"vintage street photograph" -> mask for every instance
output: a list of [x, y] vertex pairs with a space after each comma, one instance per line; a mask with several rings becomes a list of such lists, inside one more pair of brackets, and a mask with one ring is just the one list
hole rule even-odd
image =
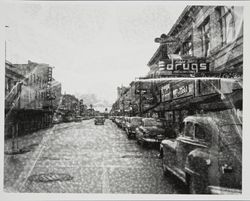
[[243, 43], [244, 7], [234, 2], [227, 4], [208, 4], [183, 2], [145, 1], [91, 1], [12, 1], [1, 5], [4, 15], [4, 44], [5, 78], [3, 172], [3, 189], [5, 193], [61, 193], [94, 194], [173, 194], [242, 195], [242, 142], [243, 108]]

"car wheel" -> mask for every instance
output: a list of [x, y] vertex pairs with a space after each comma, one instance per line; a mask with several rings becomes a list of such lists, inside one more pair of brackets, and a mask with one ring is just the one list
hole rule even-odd
[[206, 186], [204, 180], [197, 176], [193, 175], [189, 175], [188, 177], [188, 181], [189, 193], [192, 194], [202, 194], [206, 193]]

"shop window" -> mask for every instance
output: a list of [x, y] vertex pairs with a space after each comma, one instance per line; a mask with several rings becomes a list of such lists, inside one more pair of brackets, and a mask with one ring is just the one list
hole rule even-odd
[[204, 21], [199, 27], [199, 29], [198, 27], [200, 33], [201, 39], [200, 37], [201, 41], [202, 51], [204, 57], [206, 57], [210, 55], [210, 19], [208, 16]]
[[193, 48], [192, 41], [192, 37], [190, 36], [183, 44], [183, 53], [184, 55], [188, 55], [192, 56], [193, 54]]
[[218, 16], [218, 21], [220, 25], [221, 37], [222, 45], [228, 44], [229, 43], [233, 41], [237, 37], [240, 32], [242, 27], [243, 17], [243, 8], [241, 7], [235, 7], [233, 6], [231, 7], [220, 6], [216, 8], [216, 12]]

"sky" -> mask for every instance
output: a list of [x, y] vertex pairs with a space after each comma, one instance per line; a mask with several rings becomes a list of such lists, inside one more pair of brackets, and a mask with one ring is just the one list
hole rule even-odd
[[79, 94], [91, 93], [95, 94], [98, 98], [106, 100], [112, 104], [117, 99], [117, 87], [122, 85], [126, 86], [137, 77], [146, 75], [149, 70], [147, 63], [155, 52], [159, 44], [154, 43], [154, 38], [159, 36], [163, 33], [167, 33], [173, 25], [185, 7], [184, 3], [158, 2], [133, 2], [129, 1], [117, 2], [81, 2], [77, 1], [73, 2], [49, 2], [45, 1], [35, 2], [24, 1], [18, 2], [7, 3], [1, 6], [1, 12], [4, 12], [4, 24], [10, 26], [5, 31], [7, 46], [7, 60], [13, 63], [27, 63], [29, 60], [40, 63], [47, 63], [54, 67], [53, 72], [53, 77], [57, 80], [62, 83], [62, 93]]

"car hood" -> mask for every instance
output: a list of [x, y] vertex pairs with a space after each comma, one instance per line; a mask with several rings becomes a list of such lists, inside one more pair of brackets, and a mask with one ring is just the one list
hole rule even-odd
[[142, 125], [142, 129], [146, 132], [151, 135], [160, 135], [164, 134], [164, 130], [165, 131], [163, 128], [155, 127], [157, 126], [147, 127], [143, 127]]

